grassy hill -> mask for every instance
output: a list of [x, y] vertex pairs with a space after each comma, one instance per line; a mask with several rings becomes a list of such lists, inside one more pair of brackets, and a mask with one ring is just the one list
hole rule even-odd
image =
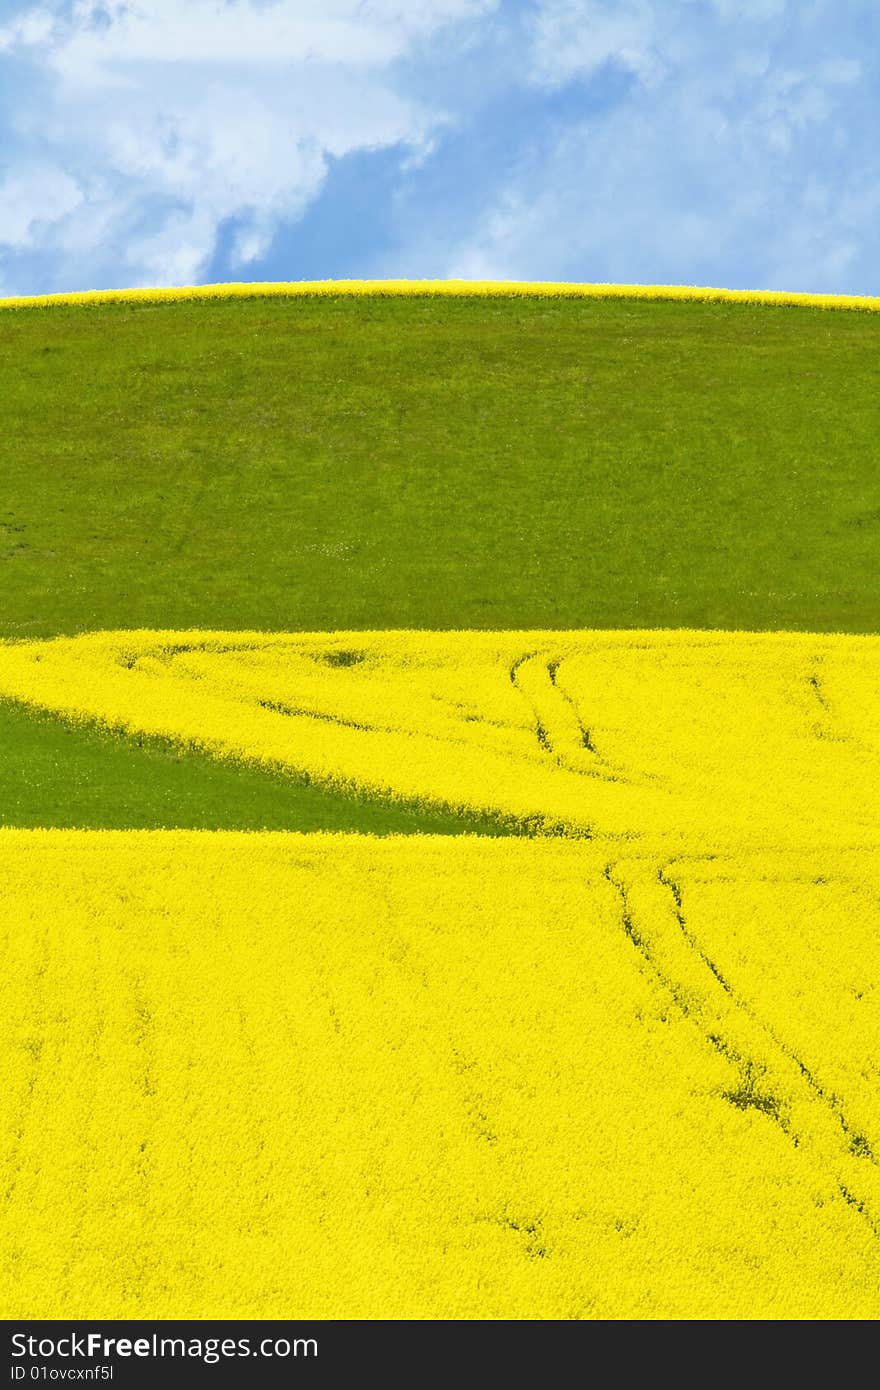
[[4, 396], [0, 517], [0, 846], [7, 960], [1, 998], [7, 1248], [2, 1305], [21, 1318], [347, 1318], [620, 1320], [876, 1318], [880, 1272], [878, 688], [880, 535], [878, 314], [724, 303], [524, 297], [322, 297], [5, 309], [0, 303], [0, 375]]
[[880, 539], [880, 318], [807, 308], [616, 301], [338, 298], [52, 309], [0, 313], [0, 366], [6, 427], [0, 440], [1, 636], [43, 636], [125, 626], [231, 629], [697, 627], [873, 631], [877, 629], [876, 570]]
[[[872, 632], [878, 629], [876, 577], [880, 555], [880, 323], [876, 315], [760, 305], [589, 300], [324, 297], [0, 311], [0, 366], [6, 427], [0, 440], [0, 638], [18, 638], [126, 627], [310, 630], [371, 629], [697, 627]], [[144, 750], [111, 750], [106, 736], [66, 730], [6, 708], [0, 819], [6, 823], [368, 827], [397, 828], [397, 811], [353, 808], [261, 774], [195, 797], [188, 778], [235, 778]], [[226, 809], [206, 822], [192, 817], [213, 799]], [[118, 756], [125, 759], [125, 776], [108, 771]]]

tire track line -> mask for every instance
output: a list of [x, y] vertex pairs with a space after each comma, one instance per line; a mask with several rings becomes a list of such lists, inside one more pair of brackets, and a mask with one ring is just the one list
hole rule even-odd
[[722, 1093], [724, 1098], [739, 1109], [757, 1108], [784, 1133], [791, 1144], [814, 1158], [833, 1181], [840, 1197], [857, 1211], [875, 1237], [880, 1240], [880, 1165], [867, 1139], [850, 1125], [839, 1103], [821, 1085], [813, 1072], [736, 992], [690, 931], [681, 909], [679, 889], [667, 866], [652, 866], [650, 861], [631, 858], [606, 864], [603, 875], [619, 896], [622, 929], [650, 972], [684, 1018], [691, 1022], [715, 1051], [738, 1069], [739, 1085]]

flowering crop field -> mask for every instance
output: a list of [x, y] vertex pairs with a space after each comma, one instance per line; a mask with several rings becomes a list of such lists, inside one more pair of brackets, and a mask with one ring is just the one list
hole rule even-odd
[[152, 305], [172, 303], [262, 299], [365, 298], [506, 298], [532, 300], [581, 299], [661, 302], [665, 301], [814, 308], [868, 312], [880, 312], [880, 296], [741, 290], [713, 287], [604, 283], [405, 279], [361, 280], [330, 279], [313, 281], [235, 282], [204, 285], [73, 292], [0, 298], [0, 311], [73, 307], [97, 308], [112, 305]]
[[879, 299], [656, 286], [364, 281], [152, 289], [0, 301], [0, 478], [0, 895], [5, 957], [0, 979], [0, 1307], [7, 1318], [876, 1319], [880, 1311], [880, 644], [877, 632]]
[[[3, 1302], [9, 1316], [122, 1317], [275, 1316], [440, 1318], [865, 1318], [877, 1315], [880, 1262], [876, 1084], [880, 1049], [875, 978], [880, 857], [873, 851], [686, 861], [659, 872], [651, 858], [612, 859], [588, 845], [560, 840], [159, 832], [1, 832], [4, 915], [5, 1164], [8, 1174]], [[829, 913], [847, 933], [843, 952], [828, 947]]]
[[302, 773], [333, 786], [507, 817], [530, 837], [29, 830], [0, 830], [5, 968], [0, 986], [6, 1184], [2, 1303], [12, 1317], [301, 1317], [404, 1318], [872, 1318], [880, 1315], [880, 825], [880, 638], [683, 631], [268, 633], [139, 631], [0, 644], [0, 695], [119, 735], [156, 734], [224, 760]]
[[305, 773], [320, 782], [513, 818], [543, 829], [633, 844], [659, 837], [665, 844], [705, 850], [859, 845], [876, 837], [880, 759], [880, 638], [836, 635], [672, 631], [277, 634], [145, 631], [104, 633], [45, 641], [0, 643], [0, 695], [131, 733], [162, 735], [227, 758]]

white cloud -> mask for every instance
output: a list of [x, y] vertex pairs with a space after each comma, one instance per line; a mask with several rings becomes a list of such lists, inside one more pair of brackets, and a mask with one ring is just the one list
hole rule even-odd
[[[245, 265], [266, 251], [281, 220], [294, 220], [321, 189], [329, 157], [400, 146], [402, 158], [418, 159], [447, 119], [444, 113], [398, 93], [391, 66], [446, 25], [477, 20], [494, 8], [497, 0], [77, 0], [69, 11], [64, 6], [34, 5], [0, 30], [0, 52], [36, 64], [50, 98], [26, 102], [16, 118], [21, 143], [27, 151], [29, 140], [52, 149], [53, 163], [66, 171], [66, 203], [56, 186], [46, 213], [47, 190], [36, 177], [11, 169], [13, 208], [6, 217], [8, 227], [24, 229], [34, 246], [59, 250], [71, 284], [97, 274], [108, 259], [126, 267], [132, 280], [174, 283], [202, 276], [216, 245], [221, 224], [237, 221], [235, 255]], [[21, 246], [22, 232], [6, 244]], [[74, 201], [69, 188], [86, 190]], [[79, 206], [84, 195], [90, 215]]]
[[850, 59], [833, 59], [829, 61], [820, 63], [817, 70], [821, 81], [834, 85], [851, 85], [859, 80], [863, 72], [863, 66], [858, 60]]
[[197, 208], [187, 213], [175, 214], [164, 219], [158, 231], [131, 241], [126, 249], [124, 260], [134, 268], [127, 282], [133, 285], [182, 284], [193, 283], [213, 243], [216, 224], [210, 213]]
[[[15, 15], [0, 21], [0, 55], [10, 127], [0, 167], [0, 274], [8, 286], [28, 257], [29, 286], [60, 288], [200, 280], [222, 243], [224, 266], [248, 268], [267, 256], [278, 228], [299, 218], [322, 192], [331, 162], [355, 153], [392, 151], [400, 174], [393, 191], [378, 183], [383, 206], [363, 239], [372, 273], [494, 277], [702, 281], [804, 288], [876, 289], [880, 172], [871, 137], [879, 114], [869, 57], [878, 26], [867, 3], [844, 7], [830, 0], [528, 0], [528, 4], [491, 0], [15, 0]], [[347, 243], [357, 257], [362, 244], [354, 224]]]
[[[709, 0], [710, 6], [723, 21], [740, 24], [745, 21], [768, 22], [781, 17], [787, 9], [788, 0]], [[693, 3], [701, 3], [701, 0], [693, 0]]]
[[560, 87], [576, 76], [587, 77], [609, 61], [636, 74], [644, 81], [657, 79], [663, 66], [658, 49], [658, 38], [665, 24], [657, 5], [644, 0], [555, 0], [537, 5], [532, 30], [530, 76], [533, 81], [548, 87]]
[[25, 248], [34, 237], [44, 233], [80, 206], [84, 195], [77, 182], [57, 167], [32, 166], [18, 170], [0, 182], [0, 245], [15, 249]]
[[16, 17], [0, 30], [0, 53], [12, 50], [19, 46], [34, 46], [42, 44], [49, 40], [56, 25], [56, 18], [46, 9], [34, 9]]
[[[644, 0], [544, 0], [535, 11], [530, 77], [545, 87], [590, 80], [604, 63], [627, 70], [635, 80], [628, 91], [596, 115], [551, 128], [522, 151], [511, 176], [468, 235], [448, 254], [445, 273], [471, 278], [575, 279], [609, 281], [719, 283], [743, 280], [754, 287], [846, 290], [857, 274], [872, 276], [855, 288], [878, 289], [873, 257], [859, 259], [860, 249], [876, 243], [877, 202], [864, 194], [879, 185], [880, 169], [868, 128], [841, 112], [863, 75], [858, 60], [830, 51], [820, 24], [814, 44], [793, 42], [786, 28], [784, 1], [732, 5], [716, 0], [695, 25], [696, 0], [669, 0], [661, 6]], [[831, 10], [823, 22], [835, 26]]]
[[48, 60], [73, 81], [84, 75], [91, 82], [101, 68], [111, 74], [120, 65], [160, 62], [281, 64], [306, 61], [328, 61], [359, 65], [385, 63], [404, 52], [413, 41], [430, 35], [445, 24], [471, 20], [494, 9], [498, 0], [412, 0], [408, 3], [394, 3], [390, 0], [326, 0], [277, 0], [264, 6], [254, 0], [132, 0], [76, 0], [67, 16], [57, 5], [35, 5], [0, 31], [0, 45], [41, 45], [51, 38], [54, 44]]

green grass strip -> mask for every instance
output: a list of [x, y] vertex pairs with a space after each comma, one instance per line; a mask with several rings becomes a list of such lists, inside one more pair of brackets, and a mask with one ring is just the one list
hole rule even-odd
[[0, 825], [24, 828], [136, 829], [173, 828], [248, 830], [343, 831], [381, 835], [418, 833], [499, 835], [517, 832], [498, 821], [428, 807], [354, 796], [292, 776], [212, 758], [159, 739], [127, 737], [87, 725], [71, 725], [51, 715], [0, 700]]

